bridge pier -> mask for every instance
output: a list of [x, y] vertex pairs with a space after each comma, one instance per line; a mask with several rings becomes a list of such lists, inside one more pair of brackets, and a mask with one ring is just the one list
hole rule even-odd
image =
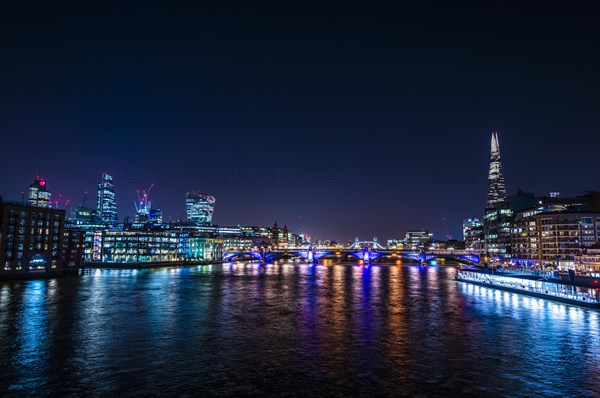
[[264, 247], [260, 247], [260, 263], [262, 264], [266, 264], [266, 260], [265, 251]]
[[308, 249], [307, 254], [307, 262], [311, 263], [313, 264], [318, 262], [318, 260], [313, 250], [312, 246], [311, 245]]

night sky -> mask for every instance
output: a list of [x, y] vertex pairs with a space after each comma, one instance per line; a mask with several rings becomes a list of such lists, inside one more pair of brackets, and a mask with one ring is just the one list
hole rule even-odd
[[443, 216], [447, 219], [451, 236], [461, 238], [461, 219], [481, 216], [485, 203], [491, 131], [498, 131], [508, 194], [520, 188], [541, 195], [556, 190], [567, 196], [600, 189], [600, 8], [597, 2], [521, 2], [513, 1], [451, 2], [406, 1], [378, 2], [212, 2], [89, 1], [66, 3], [3, 0], [0, 4], [0, 195], [17, 201], [37, 174], [46, 177], [54, 198], [60, 193], [77, 204], [88, 190], [87, 206], [95, 204], [96, 185], [101, 171], [114, 175], [120, 219], [133, 213], [136, 190], [155, 184], [150, 196], [169, 220], [185, 217], [185, 193], [190, 190], [209, 192], [216, 197], [214, 222], [221, 225], [271, 225], [274, 221], [323, 239], [345, 240], [378, 236], [380, 240], [403, 236], [407, 229], [429, 228], [437, 238], [444, 239]]

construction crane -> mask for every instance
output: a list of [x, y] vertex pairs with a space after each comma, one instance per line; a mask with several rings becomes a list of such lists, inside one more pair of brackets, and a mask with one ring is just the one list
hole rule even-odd
[[445, 231], [446, 236], [447, 240], [452, 240], [452, 238], [449, 234], [447, 225], [445, 216], [444, 218], [443, 216], [442, 220], [444, 225]]
[[138, 198], [139, 204], [139, 206], [134, 200], [134, 205], [136, 209], [136, 212], [140, 213], [141, 212], [147, 214], [149, 213], [151, 207], [151, 203], [148, 199], [148, 196], [150, 192], [154, 185], [155, 184], [151, 184], [147, 191], [143, 190], [141, 192], [141, 196], [140, 194], [140, 190], [136, 190]]
[[65, 209], [69, 206], [70, 202], [70, 199], [66, 198], [63, 202], [63, 196], [64, 195], [60, 194], [58, 195], [58, 199], [54, 201], [55, 205], [55, 208], [61, 208], [62, 205]]
[[54, 202], [54, 207], [56, 208], [60, 208], [60, 206], [62, 199], [62, 194], [59, 194], [57, 199]]

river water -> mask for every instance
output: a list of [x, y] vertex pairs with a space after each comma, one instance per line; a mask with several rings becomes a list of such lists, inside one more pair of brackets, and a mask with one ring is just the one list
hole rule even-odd
[[241, 263], [143, 270], [90, 270], [82, 276], [23, 282], [0, 282], [0, 396], [20, 396], [365, 396], [600, 397], [600, 312], [454, 281], [456, 267], [423, 267], [412, 265], [370, 265], [326, 263], [315, 266], [298, 263], [255, 264]]

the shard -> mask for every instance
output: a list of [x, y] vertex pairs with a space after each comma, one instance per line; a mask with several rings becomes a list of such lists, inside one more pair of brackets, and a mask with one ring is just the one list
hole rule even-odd
[[493, 132], [491, 139], [491, 154], [489, 170], [488, 183], [487, 208], [494, 208], [504, 201], [506, 197], [506, 190], [504, 177], [502, 171], [499, 146], [497, 133]]

